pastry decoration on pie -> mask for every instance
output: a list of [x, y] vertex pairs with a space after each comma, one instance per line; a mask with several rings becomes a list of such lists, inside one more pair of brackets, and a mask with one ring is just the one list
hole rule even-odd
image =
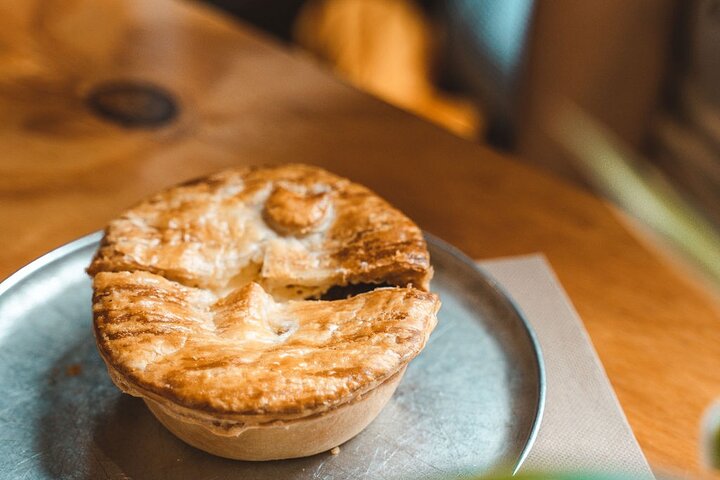
[[299, 164], [273, 167], [233, 169], [166, 190], [133, 207], [111, 222], [88, 271], [93, 278], [94, 329], [97, 346], [114, 382], [126, 393], [142, 397], [159, 420], [177, 436], [194, 446], [225, 457], [249, 460], [278, 459], [310, 455], [331, 449], [360, 432], [376, 416], [393, 393], [408, 363], [423, 349], [435, 324], [440, 301], [428, 288], [432, 273], [427, 246], [417, 225], [368, 189], [318, 168]]

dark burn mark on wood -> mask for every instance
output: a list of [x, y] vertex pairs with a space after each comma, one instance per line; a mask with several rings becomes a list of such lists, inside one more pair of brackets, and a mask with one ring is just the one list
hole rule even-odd
[[127, 128], [156, 128], [167, 124], [176, 118], [180, 110], [177, 100], [171, 93], [159, 86], [147, 82], [125, 81], [111, 81], [100, 85], [91, 91], [86, 100], [88, 107], [99, 117]]

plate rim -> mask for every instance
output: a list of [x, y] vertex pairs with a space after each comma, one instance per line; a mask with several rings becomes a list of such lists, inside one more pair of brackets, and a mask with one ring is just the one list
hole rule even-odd
[[519, 456], [512, 470], [512, 476], [516, 475], [526, 460], [538, 435], [544, 412], [546, 397], [546, 375], [543, 352], [538, 337], [524, 312], [513, 297], [507, 291], [492, 275], [457, 247], [427, 231], [422, 231], [427, 242], [441, 249], [472, 269], [494, 290], [498, 297], [503, 299], [520, 320], [533, 350], [538, 381], [537, 402], [535, 408], [535, 415], [534, 420]]
[[[519, 318], [533, 350], [538, 381], [537, 402], [535, 408], [534, 420], [519, 456], [512, 470], [512, 475], [516, 475], [527, 458], [538, 435], [544, 411], [546, 398], [546, 374], [542, 350], [536, 334], [523, 311], [515, 300], [495, 278], [458, 248], [427, 231], [423, 231], [426, 241], [435, 247], [443, 250], [460, 262], [469, 267], [482, 278]], [[0, 282], [0, 299], [15, 286], [34, 273], [52, 263], [76, 251], [101, 241], [104, 235], [104, 230], [99, 230], [78, 238], [53, 249], [41, 255], [24, 266], [20, 268]]]
[[98, 230], [61, 245], [41, 255], [20, 268], [0, 282], [0, 298], [23, 280], [32, 274], [51, 263], [64, 257], [70, 253], [85, 247], [101, 240], [104, 234], [104, 230]]

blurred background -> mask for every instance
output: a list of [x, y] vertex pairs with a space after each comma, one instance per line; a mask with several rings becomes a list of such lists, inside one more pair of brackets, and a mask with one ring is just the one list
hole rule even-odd
[[[238, 163], [237, 155], [280, 161], [294, 160], [295, 149], [321, 162], [356, 164], [342, 173], [358, 180], [388, 177], [383, 193], [396, 188], [393, 180], [404, 175], [408, 164], [385, 167], [399, 150], [411, 161], [424, 148], [403, 142], [374, 144], [376, 175], [348, 175], [368, 169], [363, 147], [339, 152], [337, 147], [367, 141], [362, 132], [381, 133], [395, 125], [379, 116], [354, 119], [355, 105], [327, 85], [338, 86], [304, 62], [275, 61], [281, 55], [224, 19], [211, 20], [198, 1], [229, 14], [330, 71], [349, 84], [430, 121], [452, 134], [499, 150], [605, 198], [612, 209], [652, 246], [699, 279], [698, 283], [717, 295], [720, 285], [720, 0], [272, 0], [39, 0], [35, 2], [0, 2], [0, 110], [6, 113], [0, 126], [0, 223], [4, 224], [0, 265], [8, 273], [54, 245], [100, 224], [156, 188]], [[651, 323], [657, 311], [668, 311], [666, 322], [639, 335], [637, 343], [615, 341], [623, 353], [705, 337], [712, 346], [689, 343], [671, 354], [682, 363], [663, 366], [665, 351], [651, 354], [659, 360], [637, 370], [655, 372], [657, 385], [690, 386], [687, 400], [658, 412], [645, 408], [646, 397], [623, 385], [642, 415], [667, 425], [663, 436], [643, 439], [652, 450], [679, 459], [693, 454], [674, 445], [675, 428], [697, 421], [696, 412], [718, 393], [715, 370], [705, 366], [717, 360], [716, 337], [700, 331], [662, 328], [693, 316], [713, 322], [706, 310], [692, 308], [694, 299], [664, 277], [656, 278], [666, 289], [654, 290], [632, 306]], [[546, 237], [528, 236], [520, 252], [550, 247], [559, 263], [573, 266], [567, 278], [580, 277], [579, 303], [601, 304], [594, 285], [622, 278], [623, 268], [609, 268], [604, 277], [590, 270], [575, 243], [613, 241], [613, 231], [600, 232], [608, 223], [592, 223], [563, 202], [569, 195], [546, 188], [550, 181], [526, 198], [523, 209], [535, 199], [557, 197], [546, 204], [558, 210], [527, 217], [548, 224]], [[450, 235], [484, 247], [522, 235], [522, 217], [488, 223], [506, 229], [486, 235], [444, 219], [447, 207], [438, 201], [437, 210], [425, 213]], [[703, 428], [706, 463], [720, 465], [720, 410], [716, 409]], [[529, 180], [514, 176], [525, 169], [504, 161], [512, 175], [482, 177], [475, 188], [492, 190], [493, 182], [508, 182], [502, 189], [520, 197]], [[627, 263], [639, 273], [618, 288], [650, 289], [645, 259], [610, 251], [608, 258]], [[587, 314], [591, 322], [614, 320], [617, 331], [625, 331], [625, 305], [637, 299], [623, 293], [614, 299], [613, 315]], [[456, 209], [493, 211], [495, 204], [473, 209], [481, 194], [467, 200], [465, 191], [454, 196]], [[415, 191], [395, 194], [402, 207], [418, 204], [417, 193], [427, 186], [418, 184]], [[455, 158], [438, 148], [424, 157], [450, 164]], [[324, 127], [336, 121], [346, 137], [337, 143]], [[573, 227], [571, 236], [552, 221], [555, 214]], [[488, 153], [474, 155], [476, 162], [494, 161]], [[632, 370], [620, 360], [609, 368]], [[512, 217], [511, 207], [497, 215]], [[324, 88], [313, 88], [319, 76]]]
[[720, 277], [717, 230], [720, 219], [720, 0], [673, 1], [657, 0], [582, 2], [571, 0], [276, 0], [270, 3], [259, 0], [212, 0], [208, 2], [301, 49], [354, 85], [400, 107], [424, 117], [465, 138], [490, 144], [612, 199], [643, 224], [652, 235], [668, 243], [717, 282]]

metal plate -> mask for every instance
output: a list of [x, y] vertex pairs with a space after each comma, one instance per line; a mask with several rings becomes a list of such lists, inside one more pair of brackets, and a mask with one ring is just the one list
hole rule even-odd
[[423, 353], [412, 362], [396, 394], [378, 418], [364, 432], [342, 446], [339, 456], [326, 453], [303, 459], [257, 463], [233, 461], [211, 456], [180, 442], [153, 418], [141, 400], [120, 393], [110, 380], [96, 351], [91, 331], [90, 281], [84, 272], [101, 236], [95, 233], [53, 251], [14, 274], [0, 286], [0, 474], [3, 478], [236, 479], [404, 478], [413, 479], [439, 478], [492, 469], [516, 470], [526, 454], [538, 428], [544, 397], [544, 376], [540, 353], [530, 327], [505, 294], [468, 259], [435, 238], [428, 238], [436, 274], [432, 284], [443, 300], [439, 323]]

